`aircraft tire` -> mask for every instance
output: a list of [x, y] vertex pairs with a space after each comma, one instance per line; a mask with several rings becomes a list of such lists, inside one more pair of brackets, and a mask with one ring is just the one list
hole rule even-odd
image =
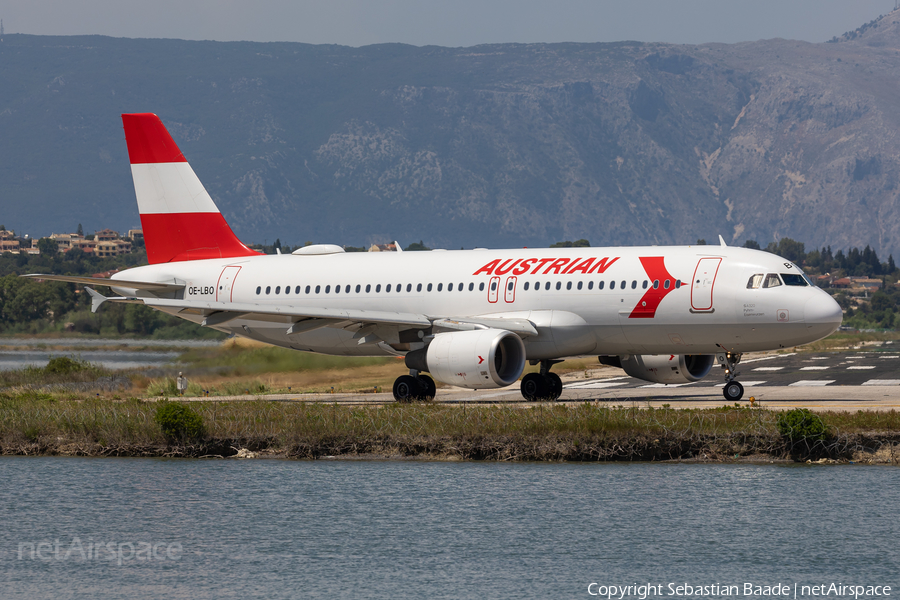
[[436, 395], [436, 385], [433, 379], [426, 375], [419, 375], [417, 378], [421, 391], [421, 399], [427, 401], [433, 400]]
[[543, 376], [538, 373], [531, 373], [523, 377], [520, 388], [522, 395], [526, 401], [535, 401], [547, 399], [551, 394], [549, 382]]
[[418, 400], [422, 394], [421, 385], [417, 379], [408, 375], [404, 375], [397, 378], [393, 385], [393, 396], [397, 402], [406, 403]]
[[737, 402], [742, 398], [744, 391], [743, 385], [736, 381], [731, 381], [726, 384], [723, 389], [723, 394], [726, 400], [732, 402]]
[[550, 372], [546, 374], [546, 379], [548, 386], [550, 395], [548, 396], [554, 401], [559, 399], [563, 390], [563, 385], [560, 377], [554, 373]]

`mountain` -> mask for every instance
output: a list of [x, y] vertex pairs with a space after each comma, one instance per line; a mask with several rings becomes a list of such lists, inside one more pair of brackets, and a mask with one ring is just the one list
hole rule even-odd
[[871, 246], [881, 255], [900, 254], [900, 143], [897, 133], [900, 122], [900, 12], [896, 11], [828, 43], [816, 44], [779, 39], [737, 44], [678, 45], [630, 42], [595, 44], [502, 44], [450, 49], [389, 44], [358, 48], [292, 43], [229, 43], [171, 40], [7, 35], [0, 45], [0, 224], [33, 235], [110, 227], [122, 230], [139, 225], [119, 112], [157, 112], [240, 237], [251, 243], [280, 239], [290, 246], [308, 241], [359, 245], [396, 239], [405, 245], [422, 239], [430, 247], [541, 246], [560, 240], [586, 238], [594, 245], [690, 243], [722, 234], [730, 244], [755, 239], [762, 245], [786, 236], [817, 246]]

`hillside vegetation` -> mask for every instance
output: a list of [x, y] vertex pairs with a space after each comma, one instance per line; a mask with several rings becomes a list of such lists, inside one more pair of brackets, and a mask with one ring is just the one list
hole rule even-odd
[[722, 234], [731, 244], [756, 239], [764, 246], [785, 237], [842, 248], [870, 246], [883, 256], [900, 252], [900, 99], [896, 75], [900, 66], [900, 13], [894, 12], [830, 43], [816, 44], [785, 40], [692, 46], [628, 42], [601, 44], [499, 44], [465, 48], [413, 47], [393, 43], [360, 48], [290, 43], [228, 43], [163, 40], [7, 35], [0, 45], [0, 191], [6, 226], [34, 235], [71, 230], [75, 224], [124, 230], [139, 225], [119, 113], [152, 111], [159, 114], [241, 238], [269, 243], [277, 237], [292, 246], [309, 241], [348, 244], [421, 241], [429, 247], [492, 247], [545, 246], [559, 239], [592, 239], [597, 245], [685, 243]]

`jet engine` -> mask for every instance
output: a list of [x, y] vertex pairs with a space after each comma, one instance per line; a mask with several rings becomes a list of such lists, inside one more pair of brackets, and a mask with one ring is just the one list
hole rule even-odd
[[510, 385], [517, 381], [524, 368], [526, 359], [525, 347], [519, 336], [509, 331], [497, 329], [482, 329], [437, 334], [426, 348], [408, 353], [405, 360], [410, 369], [429, 372], [435, 379], [448, 384], [474, 389], [498, 388]]
[[625, 355], [623, 356], [600, 356], [599, 360], [603, 364], [620, 367], [630, 376], [651, 382], [667, 384], [681, 384], [699, 381], [709, 373], [715, 360], [714, 355]]

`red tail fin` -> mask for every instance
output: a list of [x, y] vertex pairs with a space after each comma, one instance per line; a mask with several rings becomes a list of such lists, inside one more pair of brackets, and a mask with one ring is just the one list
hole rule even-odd
[[237, 238], [160, 120], [155, 114], [122, 114], [135, 189], [148, 257], [150, 264], [179, 261], [259, 255]]

